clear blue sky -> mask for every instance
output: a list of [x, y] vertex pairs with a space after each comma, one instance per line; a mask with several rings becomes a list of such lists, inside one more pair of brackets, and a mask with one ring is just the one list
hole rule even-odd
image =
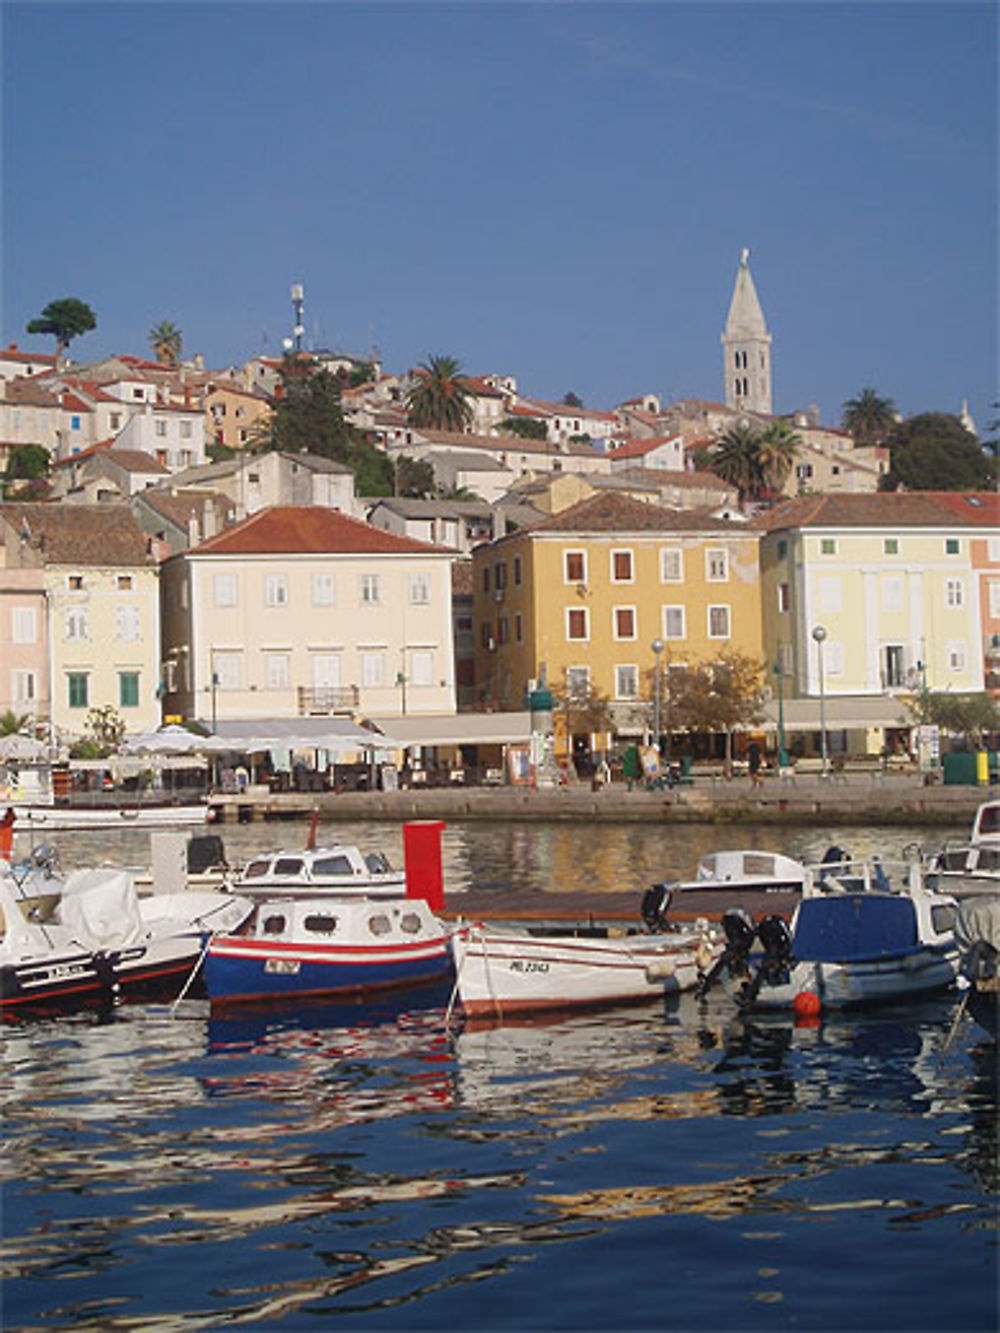
[[775, 411], [817, 403], [827, 423], [839, 422], [843, 400], [872, 385], [906, 412], [958, 410], [964, 396], [982, 430], [997, 394], [997, 9], [994, 4], [522, 3], [8, 3], [3, 4], [2, 341], [51, 352], [52, 340], [25, 335], [25, 325], [51, 298], [78, 295], [95, 309], [100, 327], [72, 345], [79, 360], [122, 351], [146, 355], [149, 328], [169, 318], [212, 367], [239, 362], [263, 350], [277, 355], [291, 327], [290, 283], [306, 285], [306, 343], [365, 354], [376, 342], [387, 369], [401, 371], [435, 354], [455, 355], [469, 373], [513, 373], [523, 391], [555, 399], [572, 390], [598, 408], [649, 390], [668, 398], [722, 396], [721, 331], [744, 244], [773, 339]]

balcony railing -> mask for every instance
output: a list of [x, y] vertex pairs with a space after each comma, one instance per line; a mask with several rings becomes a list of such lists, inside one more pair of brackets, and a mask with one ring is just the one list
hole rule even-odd
[[359, 706], [359, 690], [356, 685], [348, 686], [331, 686], [299, 687], [297, 691], [299, 715], [326, 715], [342, 712], [351, 712]]

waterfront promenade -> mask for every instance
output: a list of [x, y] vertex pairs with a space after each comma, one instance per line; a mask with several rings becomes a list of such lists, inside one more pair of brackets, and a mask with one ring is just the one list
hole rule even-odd
[[699, 777], [689, 786], [647, 790], [616, 783], [594, 789], [587, 783], [537, 790], [523, 786], [431, 788], [393, 791], [272, 793], [257, 788], [239, 795], [213, 795], [211, 804], [220, 822], [308, 818], [315, 809], [323, 822], [370, 820], [402, 821], [408, 819], [700, 823], [809, 824], [819, 820], [827, 824], [929, 824], [968, 829], [977, 805], [998, 788], [926, 783], [922, 774], [901, 772], [881, 774], [796, 775], [793, 779], [767, 775], [757, 787], [746, 777]]

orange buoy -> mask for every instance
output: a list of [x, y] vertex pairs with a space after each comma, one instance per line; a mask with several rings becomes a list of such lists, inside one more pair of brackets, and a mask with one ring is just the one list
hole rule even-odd
[[812, 1017], [818, 1015], [821, 1009], [821, 1002], [819, 996], [813, 991], [803, 991], [795, 996], [793, 1006], [796, 1014], [805, 1017]]

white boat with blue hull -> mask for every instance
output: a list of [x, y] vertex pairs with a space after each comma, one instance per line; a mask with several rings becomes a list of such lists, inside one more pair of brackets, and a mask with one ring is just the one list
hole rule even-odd
[[954, 931], [957, 909], [954, 899], [925, 886], [918, 861], [894, 864], [846, 861], [808, 867], [802, 897], [790, 922], [772, 914], [755, 923], [745, 909], [733, 908], [723, 915], [726, 948], [699, 988], [702, 995], [722, 980], [743, 1008], [793, 1008], [803, 1015], [846, 1006], [899, 1001], [947, 989], [957, 980], [958, 952]]
[[208, 948], [203, 971], [210, 999], [217, 1003], [266, 1001], [288, 997], [380, 992], [440, 979], [451, 972], [449, 933], [422, 899], [400, 897], [390, 901], [346, 897], [291, 898], [261, 902], [240, 932], [214, 938]]

